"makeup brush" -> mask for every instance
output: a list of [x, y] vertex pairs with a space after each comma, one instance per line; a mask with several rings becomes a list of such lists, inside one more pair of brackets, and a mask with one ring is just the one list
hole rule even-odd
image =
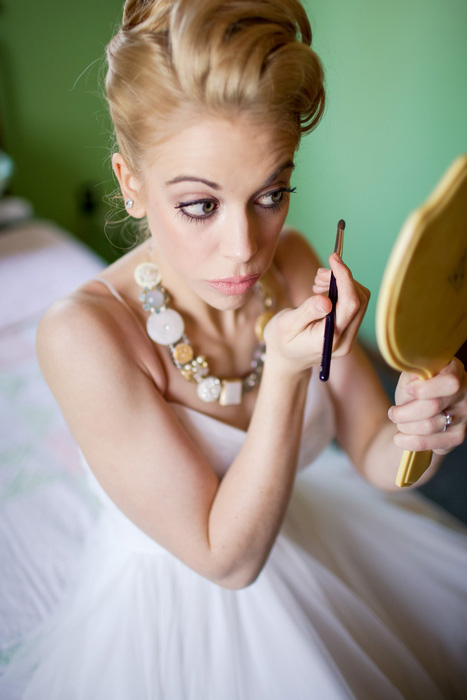
[[[336, 280], [332, 272], [328, 296], [332, 303], [332, 309], [326, 317], [322, 357], [320, 371], [320, 380], [327, 381], [329, 377], [333, 342], [335, 321], [335, 311], [338, 295]], [[345, 222], [342, 218], [337, 225], [337, 232], [334, 250], [342, 258], [344, 232], [345, 226]]]

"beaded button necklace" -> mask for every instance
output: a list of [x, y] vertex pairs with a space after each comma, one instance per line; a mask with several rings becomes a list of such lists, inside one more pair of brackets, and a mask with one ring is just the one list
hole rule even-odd
[[195, 355], [190, 342], [185, 333], [185, 323], [180, 313], [169, 307], [170, 296], [162, 284], [159, 268], [153, 262], [142, 262], [135, 270], [134, 276], [137, 283], [142, 289], [139, 299], [142, 303], [143, 309], [150, 312], [146, 326], [149, 337], [158, 344], [168, 347], [174, 364], [186, 380], [196, 384], [197, 395], [202, 401], [209, 402], [218, 401], [221, 406], [236, 405], [241, 403], [244, 392], [252, 390], [260, 381], [264, 362], [265, 348], [263, 333], [265, 326], [274, 314], [274, 298], [261, 279], [256, 283], [254, 289], [262, 297], [263, 309], [255, 324], [255, 333], [258, 339], [258, 344], [253, 353], [250, 371], [243, 378], [225, 379], [211, 376], [208, 362], [204, 355]]

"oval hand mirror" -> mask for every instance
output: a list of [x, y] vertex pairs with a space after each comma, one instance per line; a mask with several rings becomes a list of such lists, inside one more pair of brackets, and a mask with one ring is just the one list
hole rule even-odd
[[[463, 155], [453, 163], [427, 201], [409, 216], [402, 228], [391, 253], [383, 278], [378, 299], [376, 315], [376, 331], [378, 346], [387, 363], [398, 370], [414, 373], [423, 379], [430, 378], [450, 362], [467, 337], [467, 155]], [[432, 452], [403, 452], [396, 480], [398, 486], [407, 486], [417, 481], [430, 464]]]

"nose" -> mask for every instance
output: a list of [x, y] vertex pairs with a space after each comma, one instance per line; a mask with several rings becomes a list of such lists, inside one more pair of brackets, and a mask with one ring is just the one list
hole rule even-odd
[[248, 262], [254, 256], [257, 251], [257, 233], [255, 223], [252, 216], [247, 212], [242, 212], [230, 218], [226, 222], [221, 242], [220, 251], [223, 256], [237, 263], [241, 263]]

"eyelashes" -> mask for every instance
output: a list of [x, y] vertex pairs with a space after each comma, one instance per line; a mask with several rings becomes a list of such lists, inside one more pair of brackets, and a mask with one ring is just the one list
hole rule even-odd
[[[268, 209], [275, 211], [279, 209], [288, 201], [288, 197], [284, 196], [295, 192], [297, 188], [289, 188], [281, 187], [265, 194], [258, 198], [255, 203], [256, 203], [263, 208]], [[260, 200], [264, 200], [270, 197], [270, 204], [260, 204]], [[278, 199], [274, 199], [274, 197], [278, 197]]]
[[[203, 223], [214, 216], [218, 212], [219, 206], [216, 200], [211, 198], [201, 198], [187, 202], [178, 202], [175, 206], [177, 213], [184, 217], [188, 221], [194, 223]], [[284, 205], [288, 202], [290, 194], [296, 192], [296, 187], [293, 188], [279, 187], [257, 198], [254, 203], [261, 208], [269, 211], [273, 213], [280, 211]], [[262, 203], [268, 200], [270, 203]]]
[[189, 202], [180, 202], [176, 204], [175, 209], [177, 209], [179, 213], [191, 221], [201, 222], [212, 216], [217, 211], [218, 206], [215, 200], [211, 199], [199, 199]]

